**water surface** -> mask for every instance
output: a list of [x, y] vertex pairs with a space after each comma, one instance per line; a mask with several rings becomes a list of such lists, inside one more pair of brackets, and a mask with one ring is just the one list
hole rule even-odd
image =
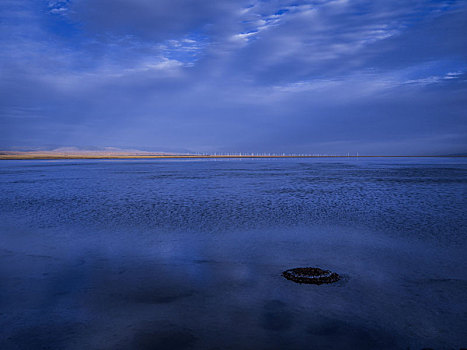
[[[467, 346], [467, 272], [465, 268], [467, 188], [467, 160], [443, 158], [405, 159], [360, 159], [160, 160], [120, 160], [0, 161], [0, 348], [5, 349], [287, 349], [420, 349], [426, 347], [438, 349], [456, 349]], [[281, 277], [282, 270], [301, 266], [314, 266], [332, 270], [344, 276], [339, 283], [320, 286], [296, 284]]]

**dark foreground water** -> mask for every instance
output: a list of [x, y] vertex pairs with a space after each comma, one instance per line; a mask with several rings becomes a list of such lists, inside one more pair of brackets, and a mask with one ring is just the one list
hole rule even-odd
[[[457, 349], [467, 346], [467, 159], [242, 160], [163, 161], [157, 160], [97, 161], [0, 161], [0, 349], [423, 349]], [[314, 266], [332, 270], [344, 276], [341, 281], [330, 285], [298, 285], [281, 277], [282, 270], [301, 266]]]

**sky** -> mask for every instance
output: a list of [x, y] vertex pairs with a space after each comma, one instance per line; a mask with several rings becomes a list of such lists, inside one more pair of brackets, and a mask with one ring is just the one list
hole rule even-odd
[[417, 0], [234, 0], [1, 0], [0, 5], [0, 149], [51, 149], [61, 147], [96, 149], [107, 147], [173, 152], [252, 152], [393, 155], [418, 155], [467, 153], [467, 1]]

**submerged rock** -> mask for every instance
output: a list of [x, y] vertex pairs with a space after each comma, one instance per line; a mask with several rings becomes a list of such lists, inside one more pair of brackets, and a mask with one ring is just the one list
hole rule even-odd
[[297, 268], [286, 270], [281, 274], [287, 279], [293, 281], [297, 283], [314, 284], [321, 285], [319, 284], [331, 283], [336, 282], [340, 280], [340, 276], [336, 273], [332, 272], [328, 270], [323, 270], [319, 268], [306, 267], [304, 268]]

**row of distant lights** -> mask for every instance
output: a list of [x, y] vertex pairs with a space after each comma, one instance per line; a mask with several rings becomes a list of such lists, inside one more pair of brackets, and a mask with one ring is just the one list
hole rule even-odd
[[327, 154], [315, 153], [311, 154], [299, 153], [247, 153], [238, 152], [240, 153], [201, 153], [189, 154], [196, 156], [205, 156], [236, 157], [236, 156], [243, 157], [331, 157], [338, 156], [340, 157], [345, 156], [350, 157], [359, 156], [359, 152], [353, 153], [349, 152], [345, 154]]

